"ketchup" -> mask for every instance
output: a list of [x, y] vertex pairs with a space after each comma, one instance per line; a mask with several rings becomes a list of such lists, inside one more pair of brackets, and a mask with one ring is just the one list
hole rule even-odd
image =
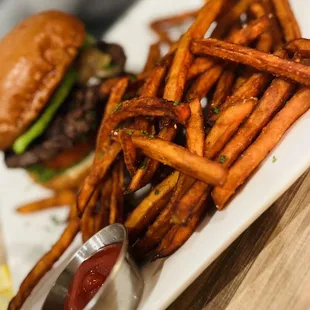
[[65, 303], [64, 310], [83, 310], [88, 303], [98, 291], [104, 283], [113, 268], [120, 253], [122, 245], [118, 243], [115, 243], [104, 247], [95, 254], [83, 262], [78, 269], [72, 280]]

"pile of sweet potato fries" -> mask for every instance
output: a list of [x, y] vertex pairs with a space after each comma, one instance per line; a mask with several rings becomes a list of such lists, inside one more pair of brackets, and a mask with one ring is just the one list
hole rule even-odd
[[[60, 202], [72, 204], [67, 228], [55, 245], [38, 263], [23, 282], [17, 295], [12, 301], [9, 309], [19, 309], [37, 283], [59, 258], [80, 230], [84, 242], [105, 226], [117, 222], [124, 223], [128, 230], [134, 256], [139, 260], [164, 258], [172, 254], [188, 240], [205, 214], [206, 208], [213, 202], [218, 210], [223, 209], [239, 188], [246, 181], [288, 130], [310, 107], [310, 70], [305, 61], [310, 55], [310, 41], [301, 38], [300, 29], [287, 0], [207, 0], [201, 9], [151, 22], [151, 27], [158, 35], [159, 41], [152, 45], [144, 69], [135, 80], [129, 75], [105, 81], [101, 87], [101, 93], [109, 95], [99, 133], [93, 166], [79, 191], [76, 204], [70, 192], [59, 193]], [[141, 201], [129, 209], [126, 201], [128, 196], [149, 184], [150, 189]], [[189, 21], [193, 22], [186, 32], [176, 41], [169, 37], [170, 28], [181, 26]], [[36, 211], [36, 206], [28, 205], [21, 208], [20, 212]], [[169, 52], [162, 57], [160, 48], [164, 45], [169, 46]], [[206, 39], [205, 34], [212, 29], [211, 38]], [[207, 99], [207, 106], [201, 105], [202, 100]]]

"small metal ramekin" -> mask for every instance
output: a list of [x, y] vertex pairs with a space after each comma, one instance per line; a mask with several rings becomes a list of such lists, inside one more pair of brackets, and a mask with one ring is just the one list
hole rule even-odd
[[70, 284], [78, 268], [83, 262], [105, 246], [114, 243], [122, 243], [122, 248], [118, 258], [111, 272], [106, 280], [95, 296], [94, 296], [84, 309], [89, 310], [100, 310], [105, 309], [114, 310], [132, 310], [137, 308], [143, 291], [144, 283], [138, 269], [133, 260], [128, 252], [128, 237], [126, 228], [120, 224], [113, 224], [103, 229], [87, 241], [75, 254], [56, 281], [45, 300], [42, 310], [48, 310], [63, 309]]

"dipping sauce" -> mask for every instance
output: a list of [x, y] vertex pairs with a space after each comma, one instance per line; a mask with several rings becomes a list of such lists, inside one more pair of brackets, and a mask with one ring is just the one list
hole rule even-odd
[[122, 244], [116, 243], [104, 247], [95, 254], [82, 263], [74, 276], [69, 289], [64, 308], [64, 310], [82, 310], [94, 296], [102, 286], [109, 275], [114, 266], [122, 248]]

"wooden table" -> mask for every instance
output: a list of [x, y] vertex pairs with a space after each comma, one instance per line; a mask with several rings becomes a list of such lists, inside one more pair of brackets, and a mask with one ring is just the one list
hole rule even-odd
[[279, 310], [310, 310], [310, 172], [308, 171], [269, 209], [247, 230], [212, 264], [203, 273], [168, 309], [173, 310], [194, 310], [198, 309], [211, 310], [266, 310], [270, 309]]

